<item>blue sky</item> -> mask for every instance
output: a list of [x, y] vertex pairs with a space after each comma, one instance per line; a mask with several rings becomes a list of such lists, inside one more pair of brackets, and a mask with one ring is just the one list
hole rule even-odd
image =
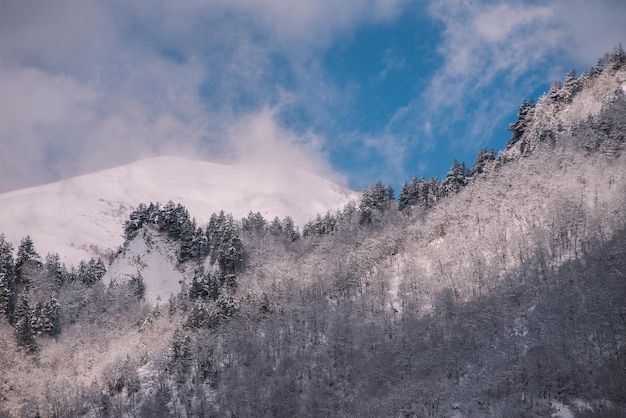
[[496, 1], [492, 0], [302, 0], [295, 2], [275, 0], [191, 0], [183, 3], [160, 0], [61, 0], [53, 2], [27, 0], [0, 4], [0, 192], [124, 164], [140, 158], [164, 154], [186, 156], [217, 162], [259, 162], [300, 167], [344, 183], [357, 191], [379, 179], [397, 187], [412, 174], [443, 177], [454, 157], [471, 165], [480, 147], [502, 149], [508, 137], [506, 126], [514, 120], [518, 105], [526, 98], [537, 97], [573, 67], [580, 73], [619, 43], [626, 44], [626, 2], [615, 0]]

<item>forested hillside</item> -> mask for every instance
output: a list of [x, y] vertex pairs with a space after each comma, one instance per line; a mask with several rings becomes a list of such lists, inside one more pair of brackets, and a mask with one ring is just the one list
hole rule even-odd
[[[223, 212], [213, 214], [206, 225], [198, 225], [181, 204], [149, 202], [133, 211], [123, 228], [125, 241], [109, 264], [95, 259], [67, 268], [55, 254], [40, 257], [32, 240], [26, 237], [16, 251], [0, 237], [0, 416], [123, 416], [174, 417], [208, 416], [503, 417], [617, 417], [626, 415], [626, 90], [626, 56], [620, 46], [579, 77], [573, 71], [539, 100], [522, 103], [517, 120], [509, 126], [512, 137], [501, 152], [481, 151], [472, 167], [455, 161], [445, 179], [407, 178], [396, 200], [393, 188], [377, 183], [365, 189], [360, 198], [335, 213], [322, 213], [299, 228], [290, 217], [269, 219], [254, 211], [241, 220]], [[159, 281], [159, 269], [149, 265], [158, 251], [160, 263], [169, 262], [167, 276], [180, 279], [167, 299], [146, 301], [146, 294]]]

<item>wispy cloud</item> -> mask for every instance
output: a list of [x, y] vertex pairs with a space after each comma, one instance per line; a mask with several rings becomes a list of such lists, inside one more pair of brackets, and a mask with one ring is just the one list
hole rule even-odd
[[382, 58], [381, 63], [384, 67], [382, 71], [378, 74], [378, 78], [381, 79], [387, 78], [394, 70], [398, 70], [404, 68], [406, 65], [406, 60], [404, 55], [404, 51], [397, 51], [391, 48], [388, 48]]
[[[539, 86], [553, 79], [561, 79], [570, 66], [588, 66], [604, 51], [608, 51], [626, 37], [626, 28], [623, 24], [626, 13], [626, 4], [611, 0], [591, 3], [577, 0], [573, 1], [525, 2], [481, 0], [477, 1], [459, 0], [432, 0], [429, 9], [430, 16], [443, 25], [443, 38], [438, 50], [443, 59], [443, 65], [433, 76], [424, 92], [407, 107], [399, 110], [389, 127], [399, 132], [415, 124], [425, 126], [422, 137], [427, 138], [433, 135], [441, 139], [450, 139], [454, 143], [474, 146], [490, 137], [496, 129], [503, 130], [506, 122], [501, 119], [518, 105], [523, 97], [528, 95]], [[458, 125], [464, 125], [463, 135], [453, 129]]]
[[188, 152], [214, 159], [234, 155], [244, 155], [250, 144], [235, 132], [250, 124], [266, 122], [263, 126], [281, 139], [272, 141], [271, 135], [257, 135], [256, 140], [267, 142], [260, 149], [274, 147], [274, 154], [292, 155], [295, 148], [304, 150], [318, 170], [329, 170], [319, 137], [308, 131], [297, 134], [283, 126], [271, 109], [277, 109], [284, 93], [317, 75], [311, 57], [335, 37], [351, 31], [359, 24], [392, 18], [399, 11], [399, 2], [379, 0], [346, 2], [338, 0], [286, 2], [275, 0], [244, 0], [236, 2], [221, 0], [180, 2], [138, 0], [127, 2], [95, 0], [62, 0], [52, 3], [27, 0], [2, 4], [0, 12], [0, 139], [3, 150], [0, 154], [0, 192], [123, 163], [147, 155]]
[[[272, 108], [266, 107], [249, 114], [242, 115], [231, 125], [226, 133], [227, 140], [232, 145], [233, 159], [240, 163], [278, 167], [283, 166], [290, 166], [312, 172], [319, 172], [321, 168], [327, 174], [332, 173], [325, 150], [323, 138], [310, 131], [298, 134], [278, 123], [278, 114], [280, 110], [280, 105]], [[335, 173], [333, 179], [340, 183], [345, 183], [345, 178]]]

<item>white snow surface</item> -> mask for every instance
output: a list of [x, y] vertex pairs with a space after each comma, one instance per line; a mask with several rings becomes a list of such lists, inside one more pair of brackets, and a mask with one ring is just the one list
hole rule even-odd
[[140, 274], [146, 287], [145, 292], [145, 300], [152, 304], [162, 304], [167, 302], [170, 295], [174, 295], [181, 291], [180, 283], [184, 280], [182, 271], [177, 270], [176, 251], [177, 245], [168, 241], [165, 237], [158, 233], [152, 231], [145, 233], [141, 233], [130, 242], [122, 254], [117, 257], [109, 267], [103, 279], [103, 283], [120, 283], [128, 281], [134, 276]]
[[557, 411], [551, 415], [554, 418], [574, 418], [574, 416], [569, 406], [557, 401], [552, 401], [551, 403], [553, 408]]
[[358, 194], [318, 176], [295, 168], [273, 167], [269, 165], [227, 165], [170, 157], [158, 157], [139, 161], [123, 166], [72, 178], [45, 185], [0, 194], [0, 230], [16, 248], [23, 236], [30, 235], [33, 239], [37, 250], [43, 256], [48, 253], [57, 252], [66, 264], [77, 264], [80, 260], [102, 255], [117, 248], [123, 241], [123, 225], [131, 212], [141, 203], [173, 201], [184, 205], [200, 226], [204, 226], [212, 213], [222, 210], [238, 218], [244, 217], [250, 211], [259, 211], [269, 220], [279, 217], [291, 216], [300, 227], [317, 214], [335, 210], [357, 198]]

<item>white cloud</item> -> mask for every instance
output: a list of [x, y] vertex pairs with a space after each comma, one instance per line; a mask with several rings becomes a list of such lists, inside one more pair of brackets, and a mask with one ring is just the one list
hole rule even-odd
[[[174, 142], [182, 149], [197, 146], [207, 130], [198, 114], [197, 98], [185, 96], [186, 92], [177, 92], [174, 87], [152, 96], [138, 88], [107, 90], [94, 83], [29, 67], [10, 68], [0, 65], [0, 89], [3, 93], [0, 99], [0, 135], [3, 151], [0, 155], [0, 190], [6, 190], [54, 180], [69, 175], [92, 171], [131, 161], [138, 158], [163, 152]], [[192, 71], [180, 70], [191, 76]], [[144, 97], [136, 98], [134, 92]]]
[[483, 13], [477, 13], [473, 18], [471, 23], [474, 27], [475, 33], [487, 42], [501, 42], [515, 37], [515, 32], [529, 25], [536, 25], [540, 24], [545, 25], [545, 23], [554, 18], [554, 12], [551, 8], [544, 6], [531, 7], [520, 3], [515, 4], [499, 4]]
[[[258, 111], [240, 116], [229, 128], [226, 136], [229, 142], [233, 144], [234, 160], [244, 163], [260, 165], [279, 166], [287, 166], [301, 169], [320, 174], [330, 171], [324, 151], [324, 140], [311, 131], [303, 134], [298, 134], [280, 125], [277, 120], [278, 107], [271, 108], [265, 107]], [[342, 178], [335, 178], [343, 182]]]
[[[292, 158], [319, 170], [328, 168], [319, 138], [309, 132], [297, 134], [282, 127], [274, 112], [283, 96], [282, 80], [273, 80], [272, 55], [281, 55], [296, 78], [295, 86], [307, 85], [307, 78], [318, 79], [319, 69], [311, 57], [338, 35], [348, 34], [359, 24], [389, 19], [398, 13], [402, 1], [370, 0], [347, 2], [339, 0], [311, 0], [296, 2], [272, 0], [244, 0], [236, 2], [224, 0], [173, 2], [162, 0], [109, 1], [99, 0], [60, 0], [53, 3], [25, 0], [18, 2], [4, 2], [0, 8], [0, 118], [0, 192], [123, 163], [147, 155], [162, 153], [191, 153], [215, 159], [226, 155], [265, 152]], [[246, 129], [260, 129], [253, 142], [236, 133]]]

